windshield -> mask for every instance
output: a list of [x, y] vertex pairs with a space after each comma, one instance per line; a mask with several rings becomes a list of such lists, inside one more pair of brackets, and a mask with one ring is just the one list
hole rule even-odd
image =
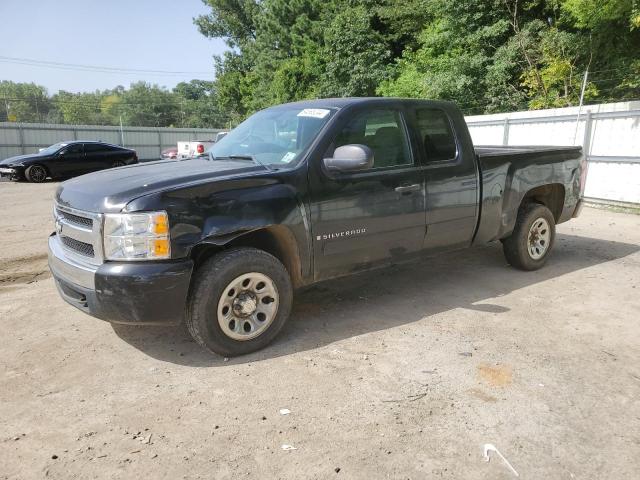
[[67, 143], [61, 142], [50, 146], [40, 151], [39, 154], [45, 155], [49, 155], [54, 153], [56, 152], [63, 147], [67, 145]]
[[211, 160], [234, 158], [246, 159], [271, 168], [280, 168], [297, 163], [301, 154], [305, 151], [335, 111], [331, 109], [292, 107], [279, 107], [261, 111], [251, 116], [216, 143], [209, 149], [208, 154]]

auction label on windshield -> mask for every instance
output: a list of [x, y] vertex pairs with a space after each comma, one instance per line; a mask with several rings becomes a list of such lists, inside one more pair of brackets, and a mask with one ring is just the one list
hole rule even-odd
[[316, 109], [306, 108], [308, 109], [304, 109], [299, 113], [296, 115], [299, 117], [308, 117], [319, 118], [321, 119], [326, 117], [330, 112], [330, 110], [326, 109]]
[[289, 163], [296, 157], [296, 153], [294, 152], [288, 152], [282, 157], [281, 162], [285, 163]]

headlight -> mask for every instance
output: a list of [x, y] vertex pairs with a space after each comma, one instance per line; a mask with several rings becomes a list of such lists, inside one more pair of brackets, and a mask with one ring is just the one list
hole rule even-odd
[[170, 258], [170, 247], [168, 218], [166, 212], [146, 212], [140, 213], [105, 214], [104, 225], [104, 252], [106, 260], [141, 260]]

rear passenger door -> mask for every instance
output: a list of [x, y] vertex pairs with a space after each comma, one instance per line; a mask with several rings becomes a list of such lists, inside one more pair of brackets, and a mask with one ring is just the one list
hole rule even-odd
[[[431, 252], [465, 247], [470, 244], [475, 231], [478, 187], [477, 171], [475, 161], [475, 153], [462, 151], [460, 140], [456, 134], [450, 114], [443, 108], [427, 105], [421, 106], [417, 105], [411, 108], [411, 121], [424, 167], [426, 186], [426, 234], [423, 247]], [[464, 118], [459, 113], [456, 122], [464, 125]]]
[[[411, 147], [403, 111], [400, 106], [361, 110], [346, 114], [329, 136], [328, 143], [311, 162], [310, 178], [311, 196], [311, 212], [314, 252], [314, 270], [316, 279], [325, 279], [401, 259], [419, 252], [422, 247], [425, 229], [425, 193], [423, 177]], [[331, 157], [335, 148], [348, 144], [365, 144], [374, 151], [374, 164], [371, 169], [355, 172], [327, 172], [321, 159]]]

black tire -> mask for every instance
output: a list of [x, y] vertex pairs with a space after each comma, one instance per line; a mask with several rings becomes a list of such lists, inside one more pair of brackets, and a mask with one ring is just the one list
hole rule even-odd
[[25, 176], [28, 181], [34, 183], [40, 183], [44, 182], [49, 175], [47, 169], [42, 165], [35, 164], [28, 167], [25, 171]]
[[[504, 254], [509, 264], [516, 268], [527, 271], [537, 270], [543, 266], [546, 262], [554, 244], [555, 238], [555, 220], [553, 215], [549, 209], [543, 205], [535, 203], [527, 203], [521, 207], [517, 218], [515, 227], [511, 235], [502, 241]], [[545, 221], [549, 228], [549, 233], [548, 240], [544, 241], [544, 249], [536, 250], [536, 246], [532, 246], [533, 253], [530, 249], [531, 243], [530, 232], [535, 222]], [[546, 230], [545, 226], [541, 231]]]
[[[267, 346], [277, 335], [290, 315], [293, 293], [290, 277], [286, 269], [279, 260], [264, 251], [253, 248], [239, 248], [222, 251], [209, 259], [194, 273], [187, 304], [186, 319], [187, 329], [196, 342], [207, 350], [226, 357], [241, 355], [253, 352]], [[218, 320], [218, 308], [221, 297], [235, 279], [245, 274], [254, 272], [267, 276], [272, 282], [276, 289], [278, 297], [278, 304], [276, 312], [265, 330], [256, 337], [245, 340], [238, 340], [230, 337], [222, 329]]]

